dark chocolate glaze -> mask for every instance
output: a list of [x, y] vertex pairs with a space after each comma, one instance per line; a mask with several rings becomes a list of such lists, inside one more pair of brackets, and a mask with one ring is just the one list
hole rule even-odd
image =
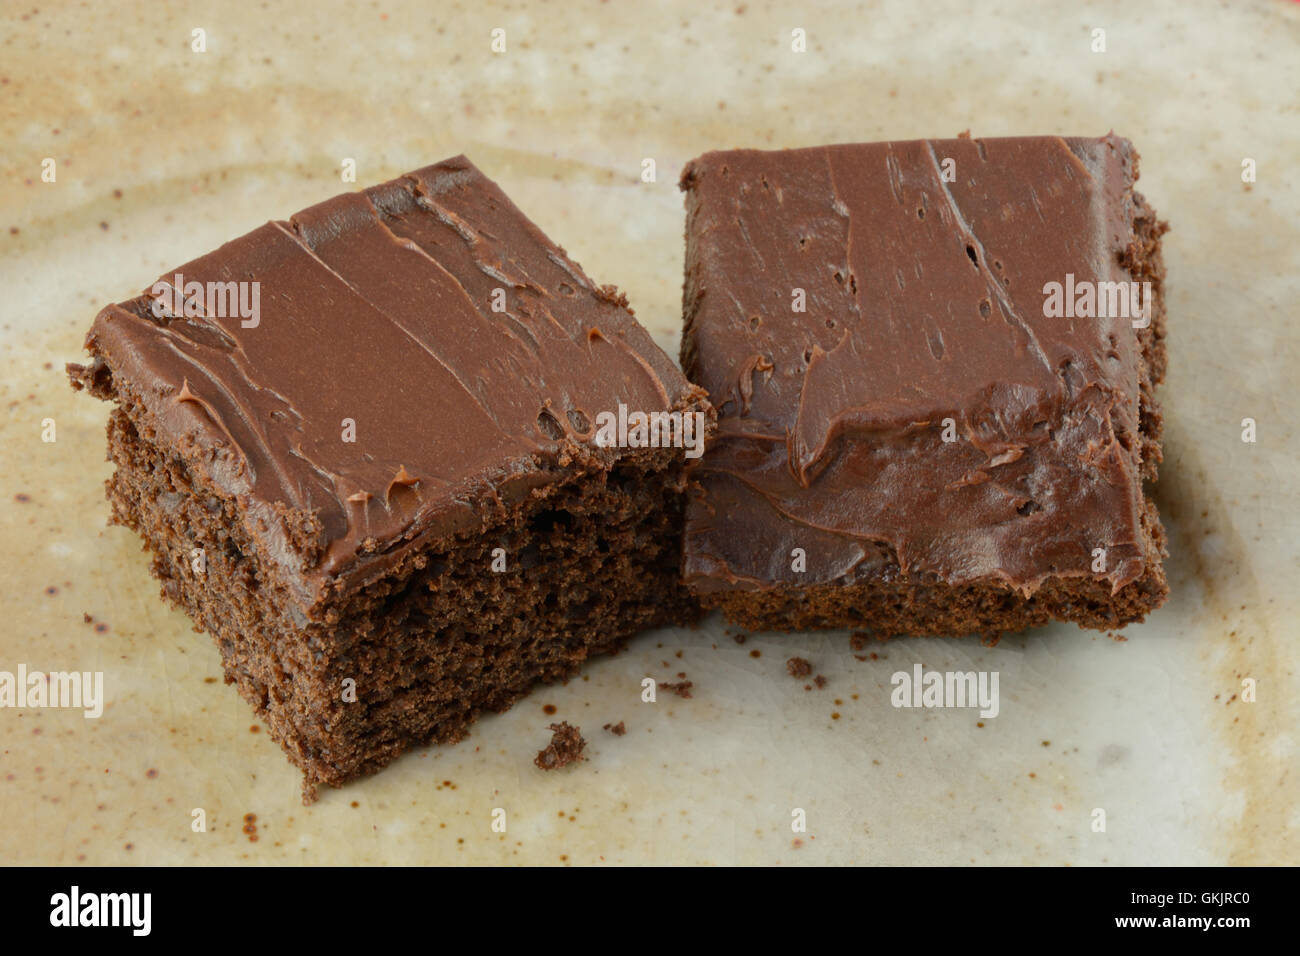
[[[620, 404], [649, 412], [679, 407], [699, 394], [637, 322], [616, 289], [596, 285], [466, 158], [457, 157], [362, 192], [342, 195], [245, 235], [175, 270], [188, 282], [259, 281], [261, 321], [247, 329], [239, 317], [154, 317], [150, 294], [103, 310], [95, 321], [86, 346], [152, 414], [162, 442], [173, 446], [225, 493], [239, 498], [253, 536], [306, 607], [317, 602], [325, 590], [357, 586], [377, 575], [411, 541], [476, 527], [485, 503], [510, 503], [565, 473], [562, 457], [579, 447], [612, 460], [619, 452], [593, 447], [595, 415]], [[355, 441], [345, 441], [345, 418], [355, 422]]]
[[[1129, 318], [1044, 318], [1044, 287], [1048, 282], [1131, 280], [1120, 259], [1133, 237], [1136, 155], [1128, 141], [1112, 135], [1097, 139], [1049, 137], [915, 141], [776, 151], [738, 150], [706, 154], [688, 164], [682, 178], [688, 209], [683, 365], [719, 410], [719, 430], [695, 476], [701, 488], [688, 507], [685, 570], [689, 584], [701, 591], [831, 583], [871, 574], [916, 574], [951, 584], [993, 580], [1031, 594], [1047, 576], [1092, 574], [1093, 548], [1106, 548], [1106, 576], [1115, 590], [1142, 575], [1145, 560], [1138, 432], [1141, 350]], [[955, 422], [956, 442], [942, 441], [945, 418]], [[794, 289], [806, 294], [806, 312], [792, 310]], [[806, 551], [806, 571], [793, 570], [795, 548]], [[954, 159], [955, 182], [943, 180], [944, 160]]]

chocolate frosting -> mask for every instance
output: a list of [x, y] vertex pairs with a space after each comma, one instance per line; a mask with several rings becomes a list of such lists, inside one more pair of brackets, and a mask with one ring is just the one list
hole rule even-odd
[[[668, 410], [699, 395], [639, 324], [616, 289], [597, 286], [465, 157], [457, 157], [362, 192], [337, 196], [284, 221], [271, 222], [161, 277], [189, 282], [260, 282], [260, 320], [248, 328], [240, 316], [154, 316], [154, 298], [173, 304], [170, 292], [107, 307], [96, 319], [86, 345], [152, 414], [162, 441], [175, 447], [222, 491], [239, 499], [253, 535], [305, 607], [315, 603], [327, 588], [355, 586], [378, 575], [406, 544], [479, 526], [486, 507], [513, 501], [565, 474], [564, 462], [577, 450], [611, 462], [620, 453], [593, 445], [596, 413], [624, 404], [647, 411]], [[345, 420], [355, 423], [351, 442]]]
[[[1144, 567], [1138, 425], [1141, 352], [1130, 318], [1044, 318], [1045, 283], [1132, 280], [1120, 260], [1133, 237], [1135, 154], [1129, 142], [1112, 134], [1100, 139], [1024, 138], [915, 141], [776, 151], [739, 150], [709, 153], [688, 164], [682, 178], [688, 209], [684, 365], [719, 410], [719, 431], [695, 475], [701, 488], [688, 507], [685, 568], [689, 584], [702, 591], [851, 581], [868, 574], [915, 574], [950, 583], [997, 581], [1031, 594], [1047, 576], [1092, 574], [1093, 548], [1107, 549], [1105, 575], [1115, 590], [1140, 576]], [[952, 419], [956, 441], [943, 441], [944, 419]], [[806, 295], [806, 312], [793, 309], [796, 288]], [[795, 548], [806, 552], [806, 570], [795, 570]]]

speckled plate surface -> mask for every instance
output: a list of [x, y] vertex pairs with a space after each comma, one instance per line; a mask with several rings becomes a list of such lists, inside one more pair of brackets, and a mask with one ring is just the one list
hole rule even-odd
[[[140, 15], [131, 3], [10, 5], [0, 45], [0, 582], [0, 670], [102, 670], [107, 704], [98, 720], [70, 710], [0, 708], [0, 863], [131, 863], [1294, 863], [1299, 861], [1297, 549], [1296, 302], [1300, 300], [1300, 187], [1297, 183], [1300, 5], [1290, 2], [1004, 3], [973, 16], [967, 2], [786, 5], [748, 2], [704, 12], [699, 4], [429, 5], [383, 0], [368, 4], [255, 5], [237, 13], [178, 3]], [[216, 647], [159, 599], [137, 539], [105, 524], [104, 406], [69, 390], [62, 374], [98, 307], [138, 292], [165, 270], [256, 226], [341, 191], [340, 162], [355, 158], [361, 186], [464, 151], [600, 281], [619, 284], [662, 346], [676, 354], [684, 219], [675, 177], [686, 160], [706, 149], [951, 135], [968, 127], [977, 135], [1123, 133], [1142, 151], [1142, 190], [1168, 220], [1170, 371], [1164, 390], [1165, 456], [1157, 498], [1170, 538], [1170, 604], [1118, 640], [1065, 625], [1042, 628], [986, 648], [973, 641], [896, 640], [854, 655], [844, 634], [751, 636], [741, 645], [716, 617], [697, 630], [650, 633], [565, 686], [541, 688], [506, 714], [482, 720], [462, 745], [413, 752], [379, 775], [301, 806], [298, 775], [222, 677]], [[999, 671], [1001, 713], [892, 708], [890, 675], [920, 662], [930, 669]], [[590, 760], [551, 774], [531, 764], [558, 717], [583, 727]], [[640, 703], [642, 676], [692, 680], [692, 696]], [[794, 654], [810, 660], [827, 685], [808, 691], [783, 666]], [[641, 182], [642, 159], [655, 159], [657, 182]], [[1257, 442], [1242, 442], [1242, 419], [1257, 421]], [[791, 51], [793, 29], [806, 30], [807, 52]], [[491, 51], [492, 29], [505, 29], [506, 52]], [[192, 52], [192, 30], [206, 30], [206, 53]], [[507, 832], [490, 828], [496, 807], [507, 810]], [[1256, 161], [1257, 182], [1242, 183], [1244, 158]], [[791, 831], [794, 809], [807, 812], [807, 832]], [[56, 182], [41, 181], [44, 158], [56, 160]], [[1255, 680], [1256, 701], [1242, 701], [1243, 678]], [[1105, 29], [1106, 52], [1093, 52], [1093, 30]], [[600, 730], [624, 720], [626, 737]]]

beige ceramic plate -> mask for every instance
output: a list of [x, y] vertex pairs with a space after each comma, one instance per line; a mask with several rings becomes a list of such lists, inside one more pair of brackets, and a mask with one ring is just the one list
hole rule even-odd
[[[810, 15], [805, 4], [645, 4], [451, 5], [385, 0], [372, 4], [260, 5], [219, 17], [204, 7], [50, 3], [7, 17], [0, 48], [0, 578], [0, 669], [102, 670], [108, 704], [98, 720], [67, 710], [0, 709], [0, 862], [186, 862], [1137, 863], [1296, 862], [1300, 857], [1297, 761], [1297, 360], [1300, 245], [1296, 242], [1300, 4], [1279, 2], [1044, 3], [843, 3]], [[99, 305], [140, 291], [161, 272], [253, 227], [340, 191], [340, 161], [355, 158], [362, 185], [465, 151], [600, 281], [620, 284], [663, 347], [676, 352], [683, 218], [675, 177], [685, 160], [706, 149], [951, 135], [969, 127], [978, 135], [1122, 132], [1142, 150], [1142, 190], [1169, 220], [1170, 370], [1165, 392], [1166, 453], [1158, 499], [1170, 536], [1171, 603], [1120, 641], [1060, 625], [983, 647], [973, 641], [893, 641], [857, 661], [842, 634], [753, 637], [740, 646], [716, 619], [697, 631], [652, 633], [566, 686], [541, 689], [506, 715], [484, 719], [463, 745], [411, 754], [380, 775], [301, 807], [298, 776], [221, 675], [215, 647], [160, 601], [136, 539], [104, 524], [104, 407], [69, 390], [61, 374]], [[1002, 711], [989, 721], [968, 710], [918, 711], [890, 707], [890, 675], [922, 661], [927, 668], [998, 670]], [[530, 760], [547, 739], [545, 704], [586, 731], [592, 759], [560, 773], [540, 773]], [[685, 672], [695, 696], [639, 703], [639, 678]], [[829, 683], [809, 692], [782, 665], [793, 654], [809, 658]], [[1257, 420], [1258, 442], [1241, 442], [1242, 419]], [[657, 183], [639, 181], [643, 158], [656, 160]], [[490, 830], [495, 807], [507, 809], [507, 833]], [[492, 29], [506, 30], [506, 53], [490, 51]], [[1256, 160], [1257, 182], [1242, 183], [1242, 159]], [[806, 30], [807, 52], [791, 52], [793, 29]], [[206, 53], [192, 52], [192, 30], [206, 30]], [[617, 739], [599, 728], [622, 719], [629, 733]], [[56, 160], [57, 181], [41, 181], [44, 158]], [[1256, 680], [1256, 701], [1242, 702], [1243, 678]], [[794, 809], [806, 811], [807, 832], [792, 832]], [[43, 420], [55, 420], [57, 441], [42, 442]], [[1094, 29], [1105, 29], [1106, 52], [1092, 52]], [[205, 810], [206, 832], [191, 829], [194, 809]]]

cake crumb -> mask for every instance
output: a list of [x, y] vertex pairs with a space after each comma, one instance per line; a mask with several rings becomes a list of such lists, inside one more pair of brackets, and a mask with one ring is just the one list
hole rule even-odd
[[806, 677], [811, 673], [812, 669], [811, 663], [806, 659], [799, 657], [791, 657], [786, 662], [786, 668], [790, 675], [794, 677]]
[[534, 762], [542, 770], [558, 769], [571, 763], [585, 759], [582, 755], [586, 742], [579, 729], [562, 720], [562, 722], [549, 725], [549, 729], [553, 731], [552, 739], [546, 747], [538, 752]]
[[607, 723], [603, 727], [603, 729], [616, 736], [622, 736], [626, 734], [625, 722], [621, 721], [616, 724]]
[[691, 689], [694, 683], [688, 680], [677, 682], [660, 682], [659, 687], [677, 694], [679, 697], [687, 699], [692, 698]]

